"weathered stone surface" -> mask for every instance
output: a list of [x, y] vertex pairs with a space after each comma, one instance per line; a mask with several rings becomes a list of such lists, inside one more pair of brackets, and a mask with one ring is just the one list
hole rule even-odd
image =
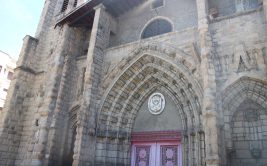
[[[180, 130], [182, 135], [182, 165], [219, 166], [267, 165], [267, 150], [264, 146], [267, 142], [267, 70], [266, 66], [267, 60], [266, 0], [222, 0], [165, 0], [161, 8], [151, 9], [151, 1], [141, 1], [135, 8], [124, 3], [119, 4], [115, 1], [91, 6], [94, 12], [82, 11], [84, 6], [75, 7], [75, 0], [70, 0], [66, 11], [60, 13], [63, 0], [46, 0], [35, 38], [29, 36], [25, 37], [14, 79], [11, 84], [4, 109], [0, 113], [0, 165], [71, 165], [75, 166], [116, 165], [131, 165], [131, 136], [134, 131]], [[164, 19], [172, 23], [172, 32], [145, 39], [139, 39], [147, 24], [157, 19]], [[155, 92], [163, 93], [166, 99], [165, 110], [159, 115], [150, 114], [147, 107], [147, 99]], [[116, 16], [112, 10], [118, 12], [120, 7], [128, 10]], [[78, 17], [79, 12], [86, 12], [85, 17]], [[78, 0], [77, 5], [84, 5], [82, 0]], [[84, 3], [90, 5], [95, 0]], [[130, 4], [138, 1], [129, 0]]]

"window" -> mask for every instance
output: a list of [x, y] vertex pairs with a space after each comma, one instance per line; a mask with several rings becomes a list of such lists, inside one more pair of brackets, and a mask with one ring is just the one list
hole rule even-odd
[[4, 87], [3, 91], [6, 92], [9, 90], [5, 88]]
[[73, 6], [76, 7], [78, 2], [78, 0], [74, 0], [74, 2]]
[[12, 80], [13, 76], [13, 72], [8, 72], [7, 80], [8, 78], [8, 80]]
[[69, 0], [64, 0], [61, 10], [61, 12], [64, 12], [66, 10], [68, 6]]
[[2, 66], [0, 66], [0, 74], [2, 70]]
[[172, 30], [172, 25], [166, 20], [162, 19], [159, 19], [155, 20], [148, 24], [146, 28], [144, 30], [142, 34], [142, 39], [143, 39], [159, 35], [173, 31]]
[[254, 9], [258, 7], [259, 7], [260, 3], [259, 4], [259, 0], [236, 0], [236, 11], [238, 12], [247, 10]]
[[155, 9], [160, 7], [164, 5], [164, 0], [153, 0], [152, 5], [152, 9]]

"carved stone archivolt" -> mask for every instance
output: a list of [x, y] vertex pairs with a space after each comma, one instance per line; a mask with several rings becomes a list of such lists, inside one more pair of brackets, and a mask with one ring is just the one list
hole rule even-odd
[[[178, 91], [173, 93], [182, 96], [180, 97], [185, 99], [183, 106], [187, 109], [189, 109], [193, 116], [195, 110], [198, 110], [194, 116], [194, 117], [198, 117], [198, 113], [200, 109], [200, 102], [189, 102], [186, 98], [196, 99], [196, 101], [201, 98], [202, 95], [200, 86], [189, 71], [185, 71], [181, 65], [182, 73], [178, 70], [178, 66], [175, 66], [160, 58], [156, 56], [144, 55], [130, 64], [133, 65], [126, 67], [121, 67], [126, 69], [120, 76], [119, 78], [114, 78], [116, 82], [114, 82], [112, 87], [107, 88], [107, 93], [104, 101], [102, 105], [102, 111], [100, 116], [100, 120], [108, 122], [109, 124], [118, 123], [122, 124], [124, 121], [125, 113], [128, 116], [129, 113], [133, 111], [134, 108], [140, 108], [136, 104], [140, 102], [135, 103], [132, 101], [139, 100], [144, 97], [145, 91], [146, 91], [152, 88], [157, 85], [168, 86], [173, 86], [172, 88]], [[126, 112], [118, 115], [121, 115], [114, 122], [112, 112], [117, 113], [122, 111]], [[132, 121], [127, 121], [126, 124], [128, 125], [132, 124]], [[114, 81], [113, 79], [109, 84]], [[161, 54], [162, 57], [165, 54]]]
[[197, 51], [195, 44], [190, 44], [188, 49], [192, 51], [191, 52], [190, 54], [177, 47], [176, 47], [171, 44], [163, 43], [165, 44], [159, 43], [153, 43], [149, 42], [147, 43], [143, 43], [134, 48], [132, 52], [130, 52], [128, 56], [124, 58], [104, 77], [103, 84], [103, 90], [106, 90], [112, 81], [116, 80], [117, 76], [118, 78], [118, 73], [127, 69], [127, 67], [131, 66], [132, 62], [136, 61], [140, 58], [145, 54], [151, 54], [155, 56], [156, 57], [160, 57], [173, 63], [178, 67], [181, 69], [185, 69], [182, 71], [189, 71], [197, 78], [195, 79], [201, 80], [198, 68], [200, 66], [198, 66], [200, 62], [200, 57]]
[[[201, 151], [204, 147], [204, 134], [192, 129], [197, 126], [201, 126], [202, 109], [203, 89], [195, 75], [192, 71], [195, 67], [193, 61], [188, 61], [181, 56], [178, 51], [167, 49], [159, 49], [163, 47], [153, 47], [153, 45], [148, 46], [144, 45], [141, 50], [135, 50], [133, 55], [119, 63], [107, 77], [103, 81], [103, 88], [101, 94], [104, 94], [100, 104], [100, 109], [98, 117], [97, 130], [97, 136], [110, 141], [116, 140], [116, 146], [121, 146], [118, 141], [131, 141], [130, 135], [126, 135], [120, 138], [120, 133], [131, 133], [138, 112], [146, 99], [150, 98], [150, 108], [153, 113], [159, 114], [164, 111], [165, 101], [164, 96], [157, 94], [159, 92], [170, 97], [176, 106], [182, 125], [182, 130], [186, 131], [187, 135], [187, 143], [184, 144], [184, 149], [194, 155], [186, 157], [195, 159], [197, 155], [202, 156], [202, 160], [204, 161], [204, 156]], [[193, 152], [192, 149], [198, 149]]]

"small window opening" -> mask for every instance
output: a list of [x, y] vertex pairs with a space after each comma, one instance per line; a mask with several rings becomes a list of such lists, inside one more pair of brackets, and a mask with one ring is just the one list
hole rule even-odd
[[152, 5], [152, 9], [155, 9], [160, 7], [164, 5], [164, 0], [153, 0]]
[[9, 90], [5, 88], [2, 90], [6, 92]]
[[12, 80], [13, 76], [13, 72], [8, 72], [7, 80], [8, 78], [8, 80]]
[[39, 120], [37, 118], [35, 121], [35, 126], [37, 126], [38, 128], [39, 124]]
[[82, 71], [82, 78], [81, 82], [82, 80], [81, 85], [81, 95], [84, 91], [84, 84], [86, 71], [86, 68], [83, 68]]
[[78, 0], [75, 0], [73, 6], [76, 7], [78, 2]]
[[0, 74], [2, 70], [2, 66], [0, 66]]
[[64, 0], [61, 10], [61, 12], [64, 12], [66, 10], [68, 6], [69, 0]]
[[83, 55], [87, 55], [88, 51], [88, 49], [86, 49], [83, 51]]

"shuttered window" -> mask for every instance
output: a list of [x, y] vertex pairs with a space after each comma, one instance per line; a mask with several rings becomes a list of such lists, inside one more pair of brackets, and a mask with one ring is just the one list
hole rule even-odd
[[73, 6], [76, 7], [78, 2], [78, 0], [75, 0]]
[[61, 12], [63, 12], [67, 9], [69, 1], [70, 0], [64, 0], [62, 7]]

